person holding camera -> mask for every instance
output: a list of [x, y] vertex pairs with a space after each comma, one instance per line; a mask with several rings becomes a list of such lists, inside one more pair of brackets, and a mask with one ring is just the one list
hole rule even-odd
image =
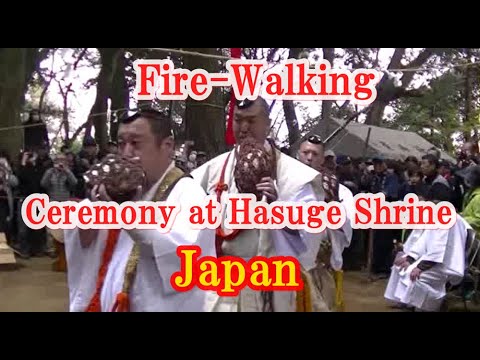
[[48, 147], [45, 145], [38, 147], [28, 148], [21, 152], [20, 157], [20, 163], [17, 171], [19, 183], [18, 189], [17, 218], [17, 225], [18, 229], [17, 238], [17, 242], [13, 248], [16, 253], [22, 258], [27, 259], [33, 256], [40, 256], [44, 255], [46, 236], [45, 229], [34, 230], [29, 228], [24, 222], [21, 213], [22, 204], [25, 198], [32, 194], [45, 192], [40, 183], [43, 176], [47, 169], [52, 166], [51, 160], [48, 154]]
[[[65, 154], [61, 153], [54, 158], [53, 167], [47, 170], [44, 174], [41, 180], [41, 185], [46, 191], [49, 197], [50, 201], [66, 201], [70, 200], [77, 184], [77, 179], [73, 173], [69, 168], [67, 158]], [[47, 229], [47, 247], [46, 251], [48, 256], [55, 257], [56, 253], [53, 241], [63, 242], [63, 232], [57, 230]]]
[[72, 192], [78, 181], [73, 173], [69, 168], [66, 155], [60, 154], [55, 157], [53, 164], [53, 167], [48, 169], [44, 174], [41, 180], [41, 186], [45, 189], [47, 194], [49, 195], [50, 201], [66, 201], [70, 200]]

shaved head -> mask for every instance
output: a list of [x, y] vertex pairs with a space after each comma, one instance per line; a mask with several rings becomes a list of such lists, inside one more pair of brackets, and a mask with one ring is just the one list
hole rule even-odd
[[270, 130], [270, 125], [269, 106], [263, 98], [259, 97], [253, 101], [247, 100], [237, 103], [234, 110], [234, 120], [233, 129], [236, 140], [240, 141], [245, 138], [252, 137], [263, 143], [267, 137]]
[[235, 105], [235, 109], [234, 116], [237, 118], [242, 118], [255, 116], [259, 116], [264, 117], [270, 124], [269, 110], [269, 106], [265, 99], [259, 97], [253, 101], [247, 100], [243, 101]]

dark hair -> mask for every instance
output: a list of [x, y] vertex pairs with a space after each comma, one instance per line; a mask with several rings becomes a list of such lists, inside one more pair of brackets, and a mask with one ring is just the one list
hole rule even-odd
[[152, 132], [156, 138], [157, 144], [159, 144], [166, 138], [173, 135], [173, 130], [172, 126], [171, 121], [168, 115], [156, 110], [152, 109], [141, 109], [134, 114], [125, 118], [120, 121], [123, 124], [128, 124], [133, 122], [140, 118], [144, 118], [148, 120]]
[[445, 160], [440, 160], [439, 163], [439, 167], [444, 167], [448, 169], [451, 169], [453, 166], [449, 161]]
[[315, 134], [312, 134], [304, 138], [304, 139], [302, 142], [302, 143], [307, 142], [309, 142], [316, 145], [320, 145], [324, 146], [324, 144], [323, 140], [320, 136]]
[[352, 163], [352, 159], [348, 156], [347, 155], [343, 155], [339, 154], [336, 158], [336, 164], [339, 165], [347, 165]]
[[415, 187], [415, 194], [420, 197], [421, 197], [426, 201], [431, 201], [433, 200], [428, 186], [422, 183]]
[[414, 156], [408, 156], [405, 160], [405, 162], [412, 162], [416, 164], [417, 164], [419, 163], [418, 159]]
[[285, 154], [288, 155], [290, 154], [290, 150], [289, 147], [285, 146], [284, 146], [280, 148], [280, 151]]
[[439, 166], [439, 160], [435, 155], [431, 154], [427, 154], [422, 156], [422, 160], [427, 160], [430, 164], [434, 165], [437, 170]]
[[254, 101], [248, 99], [242, 100], [240, 100], [236, 99], [235, 101], [237, 108], [242, 109], [248, 108], [253, 105]]
[[[431, 147], [431, 148], [427, 150], [427, 155], [429, 151], [430, 152], [434, 152], [436, 154], [431, 154], [434, 156], [438, 159], [440, 159], [441, 155], [441, 151], [435, 147]], [[422, 158], [423, 160], [423, 157]]]
[[385, 166], [386, 164], [387, 168], [390, 168], [396, 170], [396, 168], [397, 164], [395, 160], [391, 159], [387, 159], [386, 161], [385, 159]]
[[268, 116], [270, 112], [270, 108], [268, 104], [265, 99], [259, 96], [254, 100], [244, 99], [246, 100], [241, 100], [235, 99], [235, 104], [238, 109], [245, 109], [251, 107], [254, 103], [258, 102]]
[[469, 167], [466, 175], [466, 179], [471, 187], [474, 188], [480, 187], [480, 166], [476, 165]]
[[407, 169], [407, 173], [408, 177], [413, 177], [411, 176], [417, 175], [421, 177], [423, 176], [423, 174], [420, 168], [416, 167], [408, 170]]
[[89, 136], [85, 136], [83, 141], [82, 146], [86, 147], [91, 146], [97, 146], [97, 142], [96, 141], [93, 137]]
[[448, 202], [451, 201], [451, 196], [449, 190], [448, 192], [448, 187], [440, 184], [435, 184], [432, 186], [422, 183], [415, 186], [414, 192], [418, 197], [422, 197], [426, 201], [437, 203], [439, 202], [446, 201]]

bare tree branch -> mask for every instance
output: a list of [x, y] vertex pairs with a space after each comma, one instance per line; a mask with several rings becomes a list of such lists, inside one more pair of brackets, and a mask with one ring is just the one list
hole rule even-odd
[[83, 49], [79, 55], [78, 56], [76, 60], [73, 65], [73, 70], [77, 70], [77, 68], [80, 62], [86, 54], [88, 50], [88, 48], [83, 48]]
[[[49, 80], [47, 81], [45, 86], [40, 96], [39, 103], [39, 114], [42, 114], [44, 100], [47, 92], [53, 79], [55, 78], [54, 67], [55, 55], [55, 51], [53, 51], [52, 54], [52, 58], [51, 67], [49, 75]], [[39, 75], [42, 79], [43, 77], [41, 73], [40, 72]]]
[[372, 68], [375, 69], [379, 67], [379, 58], [380, 48], [377, 48], [376, 51], [375, 60], [374, 60]]
[[89, 120], [88, 120], [85, 122], [75, 131], [70, 140], [71, 143], [73, 143], [80, 134], [87, 126], [89, 124]]

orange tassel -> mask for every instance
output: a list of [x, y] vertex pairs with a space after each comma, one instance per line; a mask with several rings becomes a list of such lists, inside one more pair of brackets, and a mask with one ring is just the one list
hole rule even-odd
[[[231, 90], [231, 94], [230, 105], [228, 115], [227, 125], [225, 137], [225, 141], [227, 145], [227, 146], [231, 146], [235, 145], [236, 140], [233, 131], [233, 119], [235, 103], [235, 99], [236, 99], [233, 89]], [[231, 53], [231, 57], [240, 59], [242, 54], [242, 49], [240, 48], [232, 48], [230, 49]]]
[[113, 253], [118, 240], [121, 229], [110, 229], [108, 232], [107, 242], [105, 248], [102, 258], [102, 263], [100, 267], [97, 279], [96, 290], [85, 312], [101, 312], [101, 304], [100, 297], [104, 282]]
[[120, 292], [122, 293], [117, 294], [116, 301], [112, 309], [112, 312], [129, 312], [129, 300], [128, 296], [129, 295], [124, 292]]

